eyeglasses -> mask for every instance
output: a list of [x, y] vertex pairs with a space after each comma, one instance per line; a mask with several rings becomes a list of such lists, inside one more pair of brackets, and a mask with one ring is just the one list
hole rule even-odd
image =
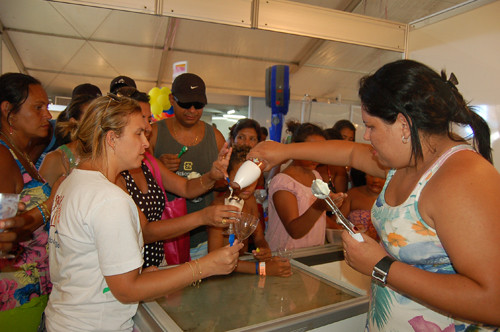
[[205, 104], [204, 103], [196, 102], [183, 103], [179, 101], [177, 97], [173, 96], [174, 99], [179, 106], [184, 109], [189, 109], [192, 107], [193, 107], [198, 110], [204, 108], [205, 106]]

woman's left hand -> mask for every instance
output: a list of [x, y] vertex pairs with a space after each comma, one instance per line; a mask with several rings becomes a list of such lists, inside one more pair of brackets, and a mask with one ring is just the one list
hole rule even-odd
[[18, 211], [17, 215], [11, 218], [0, 220], [0, 251], [8, 252], [8, 251], [12, 250], [17, 243], [23, 240], [23, 235], [26, 236], [22, 230], [25, 225], [25, 219], [19, 215], [24, 212], [26, 208], [25, 203], [19, 201], [18, 207]]
[[378, 262], [384, 257], [388, 255], [382, 245], [370, 237], [365, 234], [361, 233], [364, 242], [359, 242], [355, 239], [345, 230], [342, 235], [345, 262], [354, 269], [363, 274], [370, 276], [375, 265]]
[[215, 181], [219, 180], [224, 179], [228, 177], [227, 168], [229, 164], [229, 160], [231, 155], [232, 149], [228, 147], [227, 141], [223, 146], [219, 152], [218, 157], [213, 163], [211, 169], [209, 173], [210, 178]]

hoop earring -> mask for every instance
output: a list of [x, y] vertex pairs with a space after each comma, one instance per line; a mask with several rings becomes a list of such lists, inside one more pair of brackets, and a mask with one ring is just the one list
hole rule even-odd
[[406, 137], [402, 136], [402, 142], [403, 144], [407, 144], [409, 142], [410, 138], [411, 137]]

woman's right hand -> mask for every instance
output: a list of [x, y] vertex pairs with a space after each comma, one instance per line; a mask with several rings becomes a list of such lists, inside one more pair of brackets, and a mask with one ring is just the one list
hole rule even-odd
[[179, 168], [181, 160], [178, 156], [177, 154], [162, 154], [158, 159], [171, 171], [175, 173]]
[[265, 167], [264, 171], [269, 171], [275, 166], [287, 159], [289, 159], [284, 151], [287, 145], [271, 141], [265, 141], [261, 142], [251, 149], [247, 156], [247, 159], [251, 159], [256, 158], [265, 161]]
[[287, 259], [275, 256], [270, 260], [266, 261], [266, 275], [271, 275], [275, 276], [288, 277], [292, 275], [291, 266], [289, 260]]
[[236, 239], [232, 247], [228, 245], [224, 247], [216, 249], [200, 259], [200, 265], [204, 260], [203, 265], [207, 270], [208, 276], [217, 275], [224, 275], [233, 272], [236, 267], [238, 261], [239, 255], [239, 250], [243, 248], [243, 243], [241, 243]]
[[236, 215], [235, 214], [240, 211], [237, 207], [230, 205], [212, 205], [205, 208], [201, 211], [203, 218], [203, 224], [208, 226], [221, 227], [227, 227], [230, 223], [234, 223]]
[[347, 197], [347, 193], [336, 193], [330, 192], [329, 197], [330, 195], [330, 197], [338, 208], [339, 208], [343, 205], [344, 201]]

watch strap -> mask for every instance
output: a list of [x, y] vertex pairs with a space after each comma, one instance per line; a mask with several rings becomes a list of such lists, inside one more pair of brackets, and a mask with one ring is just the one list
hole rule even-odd
[[388, 284], [387, 283], [387, 278], [389, 271], [390, 268], [395, 259], [389, 256], [386, 256], [380, 260], [374, 267], [373, 271], [372, 272], [372, 278], [377, 281], [378, 281], [384, 285]]

